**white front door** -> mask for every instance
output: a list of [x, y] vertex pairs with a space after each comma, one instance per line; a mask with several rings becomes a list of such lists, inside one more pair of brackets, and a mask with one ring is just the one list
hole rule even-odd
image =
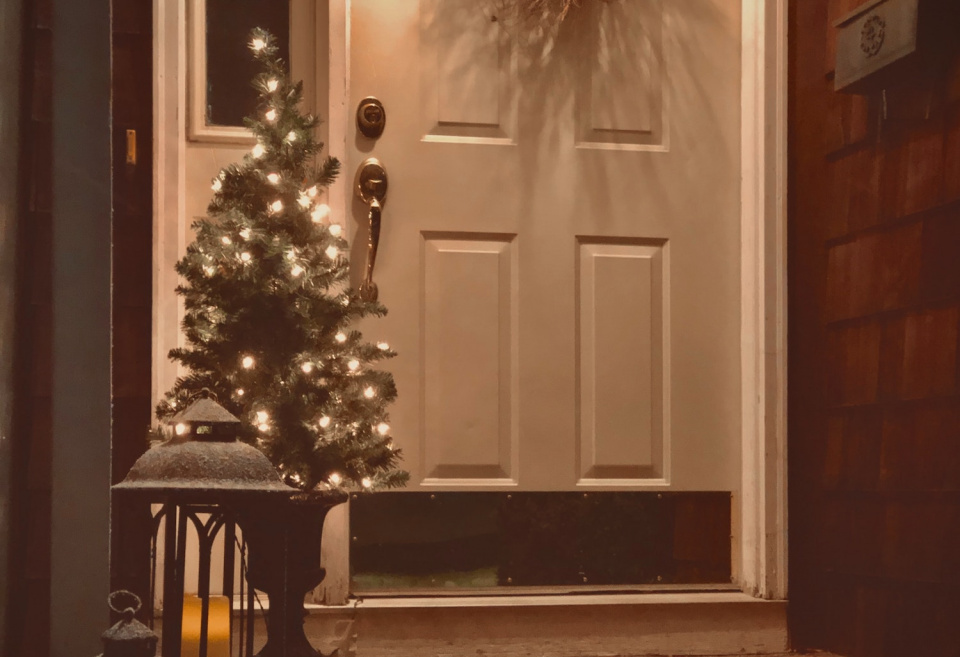
[[[548, 490], [609, 489], [736, 490], [740, 474], [740, 0], [581, 0], [558, 29], [518, 20], [509, 0], [351, 0], [345, 175], [348, 179], [367, 156], [380, 158], [389, 174], [389, 185], [374, 279], [390, 315], [364, 329], [400, 352], [392, 364], [400, 396], [392, 411], [393, 432], [411, 473], [411, 490]], [[386, 108], [386, 129], [377, 140], [361, 136], [353, 122], [353, 111], [365, 96], [376, 96]], [[354, 267], [363, 268], [366, 208], [355, 199], [351, 210], [359, 228], [353, 251]]]

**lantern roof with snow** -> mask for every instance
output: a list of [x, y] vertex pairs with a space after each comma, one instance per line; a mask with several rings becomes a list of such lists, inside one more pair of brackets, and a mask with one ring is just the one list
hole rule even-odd
[[298, 490], [283, 483], [277, 471], [264, 454], [254, 447], [235, 440], [241, 422], [211, 398], [200, 398], [174, 418], [175, 434], [172, 438], [151, 448], [138, 459], [122, 482], [113, 486], [114, 490], [125, 495], [134, 494], [159, 502], [170, 500], [197, 503], [216, 503], [243, 497], [290, 496]]

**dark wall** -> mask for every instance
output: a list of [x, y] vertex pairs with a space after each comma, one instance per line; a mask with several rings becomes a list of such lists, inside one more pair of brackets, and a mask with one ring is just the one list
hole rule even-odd
[[9, 656], [32, 654], [49, 655], [49, 615], [51, 580], [50, 541], [51, 514], [52, 375], [52, 60], [51, 6], [48, 0], [24, 2], [25, 19], [23, 64], [24, 70], [24, 104], [21, 117], [21, 195], [25, 197], [18, 223], [18, 301], [16, 323], [17, 356], [13, 444], [15, 483], [13, 517], [14, 535], [7, 578], [11, 600], [19, 601], [9, 608], [7, 646]]
[[[833, 92], [834, 21], [864, 0], [792, 0], [790, 42], [789, 379], [791, 629], [795, 646], [825, 648], [854, 657], [957, 657], [960, 653], [960, 402], [958, 331], [960, 320], [960, 59], [949, 53], [919, 72], [900, 74], [888, 84], [885, 116], [882, 94], [850, 95]], [[960, 3], [945, 3], [947, 20], [960, 17]], [[921, 0], [921, 10], [937, 3]]]
[[[50, 600], [57, 587], [51, 580], [51, 491], [53, 308], [52, 267], [53, 50], [52, 11], [50, 0], [25, 1], [24, 70], [25, 99], [21, 147], [23, 211], [19, 219], [19, 260], [17, 326], [17, 398], [15, 402], [14, 456], [18, 478], [13, 521], [15, 536], [7, 578], [10, 594], [19, 604], [11, 605], [8, 623], [8, 655], [42, 657], [50, 654]], [[152, 13], [150, 0], [114, 2], [112, 36], [113, 58], [113, 300], [112, 304], [113, 478], [120, 479], [146, 447], [146, 431], [151, 418], [150, 403], [152, 264]], [[126, 165], [126, 132], [129, 128], [137, 132], [137, 165]], [[117, 573], [113, 584], [126, 584], [142, 573]], [[132, 549], [114, 537], [112, 554]]]

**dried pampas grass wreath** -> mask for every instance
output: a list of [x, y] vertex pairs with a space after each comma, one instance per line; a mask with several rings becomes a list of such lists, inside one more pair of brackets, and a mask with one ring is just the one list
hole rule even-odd
[[538, 25], [542, 27], [556, 25], [562, 22], [570, 15], [583, 6], [592, 2], [607, 2], [611, 0], [490, 0], [498, 19], [525, 25]]

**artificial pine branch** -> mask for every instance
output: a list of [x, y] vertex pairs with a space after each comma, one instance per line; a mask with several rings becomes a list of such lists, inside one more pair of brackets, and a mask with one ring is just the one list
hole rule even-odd
[[392, 375], [372, 366], [395, 355], [385, 343], [370, 344], [351, 325], [362, 317], [385, 315], [385, 306], [361, 300], [348, 286], [349, 272], [342, 226], [322, 201], [323, 191], [339, 174], [340, 163], [330, 156], [315, 162], [324, 145], [313, 136], [319, 118], [299, 111], [303, 84], [290, 82], [272, 35], [258, 28], [251, 33], [250, 48], [264, 70], [252, 81], [260, 96], [256, 113], [245, 121], [258, 143], [241, 161], [225, 167], [213, 181], [214, 194], [206, 216], [193, 224], [196, 237], [175, 267], [182, 281], [175, 291], [184, 299], [185, 315], [181, 325], [187, 346], [171, 350], [169, 356], [187, 370], [157, 406], [157, 418], [167, 422], [204, 388], [214, 393], [222, 405], [243, 420], [242, 438], [261, 449], [275, 464], [287, 482], [305, 490], [351, 484], [362, 489], [402, 486], [409, 476], [399, 468], [401, 454], [391, 441], [387, 408], [397, 395]]

